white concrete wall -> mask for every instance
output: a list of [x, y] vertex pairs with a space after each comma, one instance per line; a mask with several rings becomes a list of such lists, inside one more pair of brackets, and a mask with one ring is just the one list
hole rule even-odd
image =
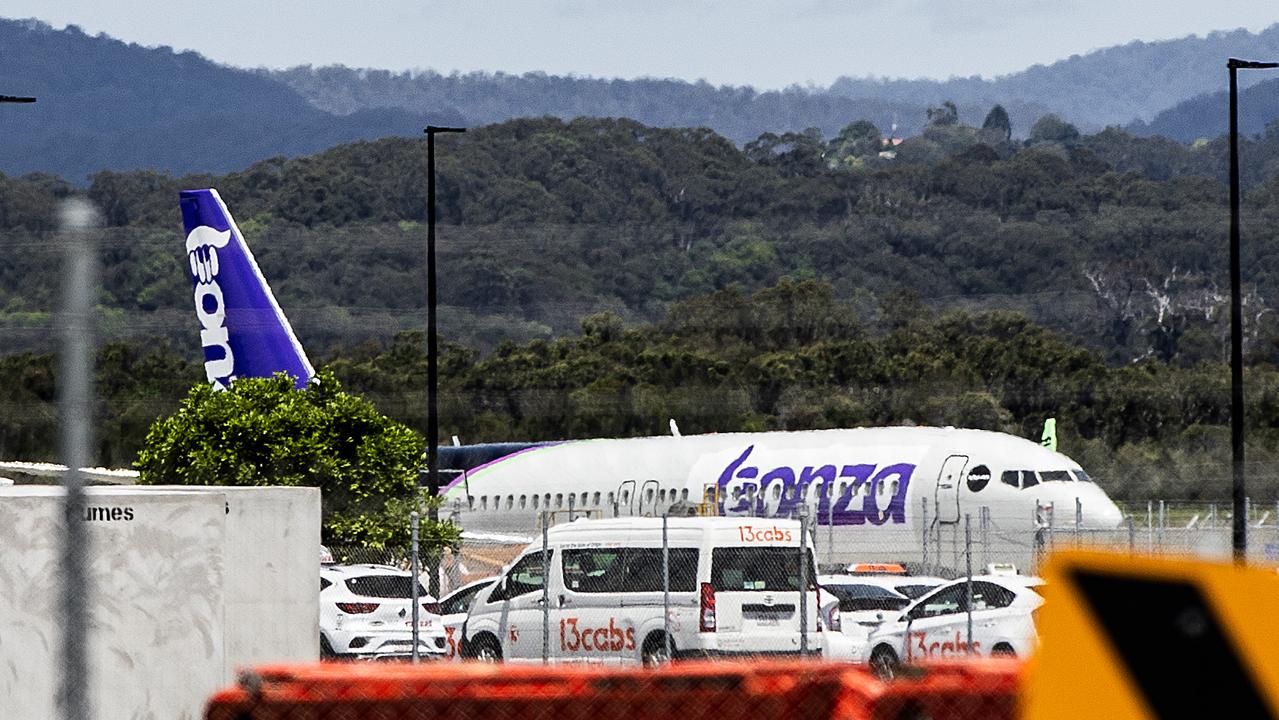
[[[97, 718], [199, 718], [210, 692], [233, 681], [239, 668], [268, 662], [316, 660], [318, 656], [318, 621], [320, 494], [316, 488], [153, 487], [89, 488], [89, 507], [119, 510], [117, 520], [89, 520], [93, 582], [90, 669], [93, 679], [92, 696]], [[61, 542], [62, 489], [48, 486], [0, 487], [0, 718], [54, 718], [53, 703], [60, 672], [53, 666], [60, 654], [58, 589]], [[122, 517], [127, 507], [133, 519]]]
[[[89, 538], [88, 634], [89, 698], [96, 718], [200, 718], [207, 695], [224, 683], [224, 592], [225, 498], [218, 494], [91, 487], [86, 506], [106, 514], [76, 520], [86, 524]], [[0, 718], [54, 718], [62, 635], [60, 560], [62, 549], [62, 493], [59, 487], [0, 487]]]
[[265, 663], [318, 661], [320, 507], [319, 488], [291, 487], [222, 487], [209, 490], [224, 492], [227, 500], [227, 530], [224, 560], [226, 567], [225, 620], [226, 682], [233, 681], [239, 668]]

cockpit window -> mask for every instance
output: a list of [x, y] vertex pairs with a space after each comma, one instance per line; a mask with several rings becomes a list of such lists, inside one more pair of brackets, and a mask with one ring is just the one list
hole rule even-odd
[[1068, 482], [1073, 480], [1069, 472], [1064, 470], [1060, 470], [1058, 471], [1045, 471], [1040, 473], [1040, 478], [1042, 482]]
[[1087, 474], [1086, 472], [1081, 469], [1077, 470], [1073, 470], [1072, 473], [1078, 482], [1092, 482], [1091, 478]]
[[1017, 488], [1020, 486], [1020, 472], [1015, 470], [1007, 470], [1002, 472], [1001, 479], [1001, 483]]
[[1039, 479], [1034, 471], [1023, 470], [1025, 471], [1021, 471], [1022, 479], [1022, 484], [1021, 486], [1023, 489], [1037, 485], [1039, 483]]

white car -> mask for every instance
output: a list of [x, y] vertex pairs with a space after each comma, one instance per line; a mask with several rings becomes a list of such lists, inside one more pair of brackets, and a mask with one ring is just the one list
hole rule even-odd
[[464, 627], [472, 603], [476, 595], [496, 581], [498, 577], [494, 576], [471, 582], [459, 588], [443, 598], [439, 604], [447, 640], [446, 660], [461, 660], [461, 641], [464, 635]]
[[[848, 661], [865, 661], [868, 651], [867, 645], [870, 633], [879, 626], [885, 617], [894, 617], [912, 601], [907, 597], [879, 582], [884, 578], [847, 575], [824, 575], [817, 578], [822, 591], [826, 637], [824, 657]], [[825, 597], [834, 597], [833, 602], [827, 603]]]
[[972, 630], [971, 647], [968, 640], [968, 581], [962, 578], [948, 583], [923, 596], [901, 612], [885, 620], [868, 638], [869, 655], [867, 659], [873, 671], [882, 677], [893, 677], [902, 663], [915, 663], [931, 659], [976, 656], [1008, 656], [1025, 657], [1033, 651], [1038, 641], [1033, 614], [1044, 602], [1043, 597], [1021, 582], [1000, 576], [975, 576], [972, 580]]
[[[409, 658], [412, 654], [412, 579], [410, 573], [385, 565], [325, 565], [320, 572], [320, 644], [322, 657], [370, 659]], [[442, 658], [447, 652], [447, 639], [437, 603], [419, 584], [419, 655], [424, 658]]]

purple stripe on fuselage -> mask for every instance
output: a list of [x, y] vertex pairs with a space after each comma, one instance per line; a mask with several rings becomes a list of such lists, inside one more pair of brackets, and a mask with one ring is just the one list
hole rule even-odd
[[446, 485], [443, 493], [447, 493], [455, 487], [463, 482], [464, 479], [478, 471], [488, 468], [494, 465], [532, 451], [557, 446], [562, 442], [550, 442], [545, 444], [522, 449], [480, 465], [464, 472], [460, 474]]

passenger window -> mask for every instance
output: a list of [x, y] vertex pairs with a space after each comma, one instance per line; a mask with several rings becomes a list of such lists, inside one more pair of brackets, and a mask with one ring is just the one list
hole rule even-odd
[[592, 504], [595, 506], [600, 506], [601, 494], [600, 492], [595, 492], [593, 495], [593, 500]]
[[910, 611], [910, 619], [918, 619], [950, 614], [965, 611], [967, 588], [966, 584], [958, 584], [942, 590], [923, 600]]
[[847, 493], [848, 489], [847, 483], [840, 483], [838, 493], [839, 497], [843, 497]]
[[1004, 470], [1001, 475], [1001, 482], [1012, 487], [1016, 488], [1020, 487], [1020, 475], [1019, 471], [1011, 470]]
[[551, 493], [546, 493], [543, 497], [543, 504], [545, 508], [549, 509], [551, 506]]
[[1022, 488], [1028, 488], [1039, 484], [1039, 479], [1034, 471], [1030, 471], [1022, 471]]
[[609, 492], [607, 496], [607, 501], [610, 506], [614, 504], [614, 494], [613, 492]]
[[579, 505], [582, 506], [587, 506], [588, 493], [582, 492], [580, 496]]
[[681, 491], [681, 501], [688, 501], [689, 492], [687, 488], [686, 488]]
[[[507, 584], [505, 590], [498, 588], [489, 597], [490, 601], [504, 600], [520, 596], [535, 591], [541, 591], [543, 586], [543, 552], [537, 550], [521, 558], [506, 576]], [[547, 553], [551, 562], [554, 558], [554, 549]]]
[[532, 509], [538, 509], [539, 505], [539, 495], [532, 495]]
[[654, 497], [654, 490], [650, 486], [645, 492], [644, 499], [646, 503], [652, 501]]
[[557, 508], [563, 508], [563, 493], [557, 493], [555, 497], [555, 504]]
[[629, 504], [629, 490], [622, 491], [621, 500], [621, 505], [625, 505]]
[[527, 505], [527, 495], [521, 495], [519, 499], [519, 505], [520, 509], [526, 509]]
[[1015, 595], [1009, 590], [989, 582], [973, 582], [973, 604], [972, 608], [974, 611], [1007, 607], [1014, 601]]
[[493, 501], [493, 510], [495, 511], [500, 510], [500, 506], [501, 496], [494, 496]]
[[467, 496], [468, 505], [468, 509], [474, 510], [475, 504], [475, 496]]
[[514, 505], [514, 497], [513, 495], [507, 496], [507, 500], [506, 504], [507, 510], [511, 510]]
[[487, 496], [481, 496], [481, 510], [487, 510]]

